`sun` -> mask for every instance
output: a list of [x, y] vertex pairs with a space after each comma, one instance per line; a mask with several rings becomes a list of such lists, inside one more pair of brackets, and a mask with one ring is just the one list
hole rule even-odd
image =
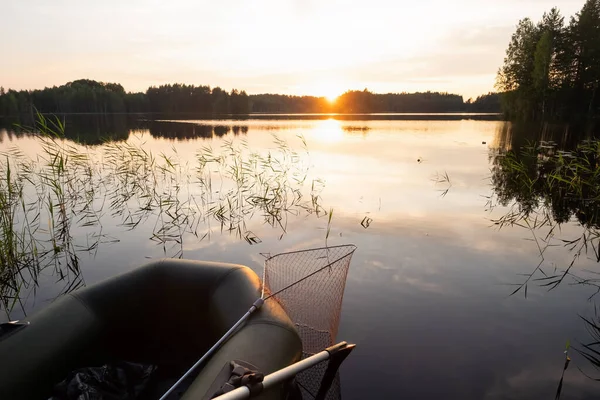
[[330, 104], [334, 104], [343, 91], [339, 84], [331, 83], [323, 83], [318, 86], [317, 91], [322, 96], [326, 98], [326, 99]]
[[346, 88], [343, 82], [334, 78], [330, 79], [325, 79], [313, 82], [313, 83], [306, 86], [306, 92], [314, 96], [323, 97], [331, 104], [335, 104], [339, 96], [344, 92]]
[[329, 103], [334, 105], [340, 95], [336, 93], [337, 94], [330, 93], [332, 94], [325, 94], [325, 96], [324, 96]]

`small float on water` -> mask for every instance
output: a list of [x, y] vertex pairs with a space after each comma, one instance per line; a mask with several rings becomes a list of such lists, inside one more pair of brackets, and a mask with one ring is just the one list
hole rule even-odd
[[[278, 255], [267, 259], [263, 281], [248, 267], [230, 264], [170, 259], [155, 262], [63, 296], [39, 312], [21, 321], [0, 325], [0, 399], [71, 399], [67, 393], [87, 385], [100, 391], [118, 389], [130, 393], [128, 397], [98, 397], [109, 399], [126, 398], [155, 399], [159, 398], [208, 399], [225, 392], [230, 398], [243, 398], [252, 395], [275, 399], [293, 395], [306, 397], [292, 379], [300, 371], [309, 367], [307, 357], [315, 354], [313, 364], [340, 355], [324, 375], [311, 395], [323, 398], [332, 382], [332, 375], [353, 346], [344, 343], [331, 347], [335, 338], [345, 280], [354, 246], [339, 246]], [[319, 306], [318, 292], [327, 289], [322, 285], [333, 278], [338, 299]], [[312, 325], [307, 317], [311, 311], [319, 314]], [[298, 294], [308, 303], [298, 306]], [[297, 266], [298, 255], [307, 259]], [[97, 382], [104, 379], [116, 379], [116, 382]], [[246, 313], [248, 318], [237, 320]], [[297, 260], [293, 266], [288, 260]]]

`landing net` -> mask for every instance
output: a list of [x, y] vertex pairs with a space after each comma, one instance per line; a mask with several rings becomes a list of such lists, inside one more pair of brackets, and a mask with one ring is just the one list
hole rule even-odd
[[[344, 290], [352, 256], [357, 247], [353, 245], [344, 245], [284, 253], [269, 257], [265, 262], [263, 281], [263, 299], [271, 298], [281, 305], [295, 325], [302, 341], [304, 358], [319, 352], [334, 344], [339, 326]], [[315, 397], [327, 366], [327, 361], [298, 375], [296, 379], [302, 391], [304, 398]], [[327, 400], [340, 398], [339, 376], [335, 381], [328, 393]]]

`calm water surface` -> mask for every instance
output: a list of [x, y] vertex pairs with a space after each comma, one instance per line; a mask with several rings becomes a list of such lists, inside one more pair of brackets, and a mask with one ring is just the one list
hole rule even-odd
[[[530, 231], [519, 227], [494, 228], [491, 221], [507, 212], [506, 208], [487, 209], [487, 201], [493, 190], [490, 175], [496, 154], [507, 147], [504, 122], [477, 120], [405, 120], [331, 117], [327, 119], [293, 118], [277, 119], [264, 117], [242, 120], [139, 121], [80, 131], [76, 136], [96, 149], [100, 136], [137, 143], [156, 154], [177, 152], [179, 159], [193, 163], [197, 150], [209, 145], [216, 151], [227, 141], [247, 141], [248, 148], [262, 153], [275, 148], [273, 133], [297, 150], [310, 170], [305, 188], [314, 178], [322, 180], [321, 203], [326, 210], [334, 209], [328, 241], [330, 245], [352, 243], [357, 245], [347, 283], [338, 339], [359, 344], [342, 368], [343, 399], [390, 398], [530, 399], [553, 398], [562, 372], [565, 344], [592, 341], [579, 315], [592, 316], [594, 308], [593, 289], [567, 281], [551, 292], [536, 284], [529, 286], [526, 300], [521, 292], [511, 298], [512, 284], [524, 281], [523, 273], [530, 273], [541, 261]], [[304, 213], [288, 216], [286, 234], [255, 216], [248, 221], [248, 227], [262, 242], [251, 245], [245, 240], [227, 232], [221, 233], [218, 224], [204, 228], [211, 234], [203, 238], [186, 237], [182, 247], [184, 258], [245, 264], [262, 273], [262, 253], [275, 253], [325, 245], [328, 218]], [[153, 220], [130, 231], [109, 216], [104, 217], [103, 234], [109, 237], [95, 252], [79, 254], [83, 280], [87, 285], [146, 263], [148, 259], [176, 255], [180, 249], [151, 242]], [[582, 357], [572, 353], [573, 363], [566, 372], [562, 399], [598, 398], [600, 385], [584, 376], [577, 367], [596, 377], [595, 371]], [[40, 286], [23, 300], [25, 311], [31, 312], [45, 305], [66, 286], [49, 270], [40, 278]], [[0, 147], [3, 151], [16, 146], [29, 155], [41, 151], [37, 139], [3, 130]], [[565, 268], [573, 255], [561, 246], [546, 253], [544, 265]], [[574, 267], [579, 272], [599, 269], [595, 260], [582, 255]], [[561, 237], [579, 236], [581, 228], [574, 224], [562, 226]], [[16, 306], [10, 318], [20, 318], [24, 313]], [[303, 135], [308, 149], [305, 153], [298, 135]], [[74, 235], [79, 242], [85, 242], [85, 235]], [[447, 174], [450, 184], [441, 178]]]

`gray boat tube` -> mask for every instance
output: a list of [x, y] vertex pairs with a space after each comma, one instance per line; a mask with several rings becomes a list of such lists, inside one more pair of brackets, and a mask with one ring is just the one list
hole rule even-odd
[[[22, 327], [0, 337], [0, 398], [47, 399], [52, 393], [53, 386], [77, 368], [102, 365], [118, 360], [157, 365], [158, 376], [152, 381], [151, 388], [158, 398], [225, 333], [260, 295], [260, 280], [252, 270], [240, 265], [170, 259], [155, 262], [63, 296], [24, 320]], [[302, 344], [294, 325], [278, 303], [273, 301], [266, 303], [230, 338], [190, 378], [190, 386], [180, 388], [175, 398], [185, 394], [185, 398], [202, 398], [224, 366], [233, 359], [249, 361], [267, 375], [301, 360]], [[279, 398], [278, 388], [261, 394], [261, 398]]]

